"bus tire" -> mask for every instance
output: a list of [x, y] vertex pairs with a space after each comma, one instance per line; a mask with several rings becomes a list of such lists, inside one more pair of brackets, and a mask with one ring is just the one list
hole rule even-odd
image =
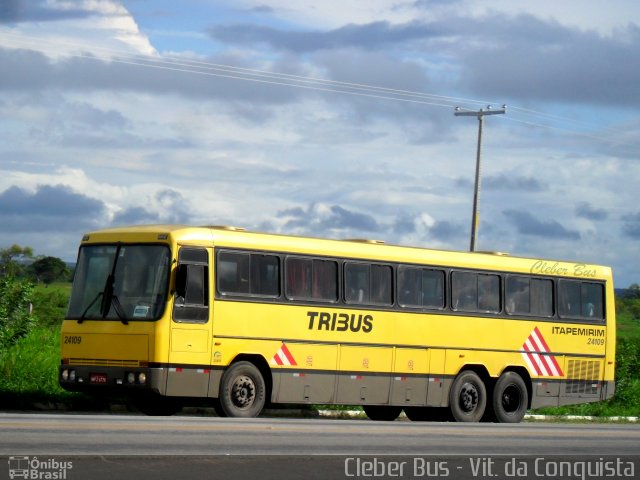
[[261, 412], [265, 404], [266, 392], [266, 387], [264, 379], [258, 368], [252, 363], [245, 361], [241, 361], [232, 365], [225, 372], [222, 378], [219, 398], [222, 410], [229, 417], [257, 417]]
[[519, 374], [510, 371], [502, 374], [497, 381], [494, 388], [492, 402], [495, 419], [501, 423], [518, 423], [524, 418], [528, 405], [528, 393], [525, 382]]
[[392, 421], [396, 420], [402, 411], [402, 407], [397, 406], [379, 405], [364, 405], [363, 409], [368, 418], [375, 421]]
[[465, 370], [456, 377], [451, 387], [449, 397], [451, 413], [456, 421], [461, 422], [478, 422], [482, 417], [486, 409], [487, 399], [486, 388], [481, 378], [474, 372], [470, 370]]

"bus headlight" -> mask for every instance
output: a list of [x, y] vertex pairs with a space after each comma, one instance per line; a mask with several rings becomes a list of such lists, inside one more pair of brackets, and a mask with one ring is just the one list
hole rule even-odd
[[74, 382], [76, 379], [76, 372], [75, 370], [71, 370], [70, 372], [69, 370], [69, 381]]
[[143, 384], [147, 383], [146, 382], [146, 374], [144, 373], [139, 373], [138, 376], [138, 383]]
[[135, 373], [131, 372], [130, 371], [127, 375], [127, 381], [130, 385], [131, 384], [135, 383]]
[[69, 377], [69, 371], [67, 369], [63, 369], [65, 370], [62, 370], [61, 377], [63, 381], [68, 381]]

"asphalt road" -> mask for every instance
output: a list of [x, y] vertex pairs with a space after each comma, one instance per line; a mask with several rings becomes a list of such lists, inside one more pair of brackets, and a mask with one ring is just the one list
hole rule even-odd
[[240, 419], [189, 416], [153, 417], [132, 415], [16, 414], [0, 414], [0, 455], [78, 454], [123, 455], [134, 453], [145, 455], [197, 455], [330, 454], [392, 455], [396, 454], [519, 455], [585, 454], [590, 455], [634, 455], [640, 453], [640, 424], [549, 424], [537, 423], [507, 424], [469, 424], [398, 421], [392, 422], [375, 422], [367, 420], [291, 419], [276, 418]]
[[[154, 417], [131, 415], [31, 414], [0, 413], [0, 457], [15, 459], [20, 456], [49, 461], [71, 461], [75, 466], [62, 477], [43, 477], [69, 479], [90, 477], [95, 479], [146, 478], [279, 478], [413, 478], [510, 478], [517, 475], [504, 476], [508, 461], [516, 467], [516, 461], [530, 464], [529, 470], [520, 472], [519, 477], [540, 478], [557, 476], [557, 470], [534, 471], [536, 458], [559, 459], [581, 462], [586, 458], [594, 461], [596, 475], [562, 475], [571, 478], [599, 478], [606, 475], [605, 462], [610, 458], [628, 457], [633, 463], [633, 476], [619, 474], [616, 478], [634, 478], [640, 471], [640, 424], [560, 424], [526, 423], [512, 425], [411, 422], [407, 421], [377, 422], [366, 420], [341, 420], [285, 418], [234, 419], [190, 416]], [[4, 467], [0, 466], [0, 480], [10, 464], [3, 461]], [[424, 467], [431, 465], [433, 476]]]

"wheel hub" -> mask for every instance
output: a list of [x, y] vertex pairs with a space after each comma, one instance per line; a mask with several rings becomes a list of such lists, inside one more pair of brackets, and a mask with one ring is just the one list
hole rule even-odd
[[462, 386], [460, 397], [460, 404], [462, 408], [465, 412], [473, 412], [477, 408], [479, 401], [479, 396], [477, 388], [473, 385], [468, 383]]
[[502, 397], [502, 406], [506, 412], [512, 413], [518, 410], [520, 406], [520, 396], [519, 392], [517, 388], [513, 386], [508, 386], [504, 391]]
[[237, 408], [246, 408], [252, 405], [255, 399], [255, 393], [256, 391], [255, 384], [251, 378], [247, 376], [239, 376], [235, 381], [232, 387], [231, 395], [232, 401]]

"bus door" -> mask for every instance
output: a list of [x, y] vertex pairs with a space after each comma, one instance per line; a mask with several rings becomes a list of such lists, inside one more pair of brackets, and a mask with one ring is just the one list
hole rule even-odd
[[211, 288], [212, 280], [211, 264], [212, 250], [203, 247], [179, 246], [178, 258], [170, 337], [169, 366], [167, 378], [167, 396], [207, 397], [210, 371], [212, 328]]

